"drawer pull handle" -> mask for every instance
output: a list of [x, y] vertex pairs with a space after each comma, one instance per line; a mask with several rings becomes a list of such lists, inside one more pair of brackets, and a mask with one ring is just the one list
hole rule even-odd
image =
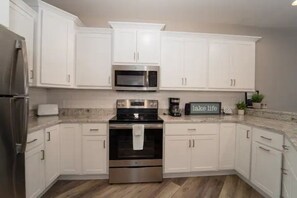
[[189, 140], [189, 148], [191, 148], [191, 140]]
[[195, 140], [193, 140], [193, 147], [195, 147]]
[[51, 133], [50, 132], [46, 132], [48, 133], [48, 137], [47, 141], [51, 141]]
[[26, 143], [29, 144], [30, 144], [38, 140], [36, 139], [33, 140]]
[[267, 140], [272, 141], [272, 139], [270, 138], [268, 138], [264, 136], [260, 136], [261, 138]]
[[106, 147], [105, 141], [106, 142], [104, 139], [103, 143], [103, 147], [105, 150]]
[[90, 131], [99, 131], [99, 129], [90, 129]]
[[284, 150], [288, 151], [289, 149], [289, 147], [285, 145], [282, 146]]
[[45, 151], [43, 150], [41, 150], [42, 154], [42, 156], [41, 160], [45, 160]]
[[187, 130], [189, 131], [196, 131], [196, 129], [194, 128], [190, 129]]
[[250, 130], [247, 130], [246, 133], [246, 138], [249, 139], [250, 138], [249, 135]]
[[271, 152], [270, 151], [269, 149], [262, 148], [264, 147], [259, 146], [259, 148], [267, 152]]

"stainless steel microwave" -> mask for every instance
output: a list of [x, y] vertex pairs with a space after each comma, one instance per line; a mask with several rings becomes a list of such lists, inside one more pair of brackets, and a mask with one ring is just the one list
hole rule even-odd
[[144, 66], [140, 65], [134, 66], [114, 65], [113, 68], [113, 88], [114, 90], [125, 91], [157, 91], [159, 88], [159, 66]]

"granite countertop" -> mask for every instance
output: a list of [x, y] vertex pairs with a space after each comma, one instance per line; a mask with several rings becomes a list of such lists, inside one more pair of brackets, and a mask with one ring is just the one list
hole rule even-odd
[[296, 122], [288, 121], [284, 121], [271, 119], [245, 115], [246, 116], [230, 115], [222, 115], [200, 116], [189, 116], [173, 117], [166, 115], [160, 115], [160, 116], [164, 121], [166, 123], [235, 123], [246, 124], [251, 126], [258, 127], [265, 129], [285, 135], [295, 147], [297, 150], [297, 124]]
[[[297, 150], [297, 123], [292, 121], [284, 121], [253, 116], [249, 116], [247, 115], [243, 116], [233, 115], [221, 115], [199, 116], [189, 116], [173, 117], [166, 115], [159, 115], [164, 121], [164, 123], [238, 123], [245, 124], [256, 127], [260, 127], [265, 129], [285, 135], [295, 147]], [[92, 115], [90, 116], [52, 116], [32, 118], [29, 120], [28, 129], [28, 133], [29, 133], [52, 126], [61, 123], [107, 123], [114, 115]]]
[[114, 116], [112, 115], [95, 115], [87, 116], [83, 115], [85, 116], [53, 116], [37, 117], [31, 118], [29, 119], [28, 128], [28, 133], [31, 133], [38, 130], [42, 129], [61, 123], [108, 123], [108, 121]]

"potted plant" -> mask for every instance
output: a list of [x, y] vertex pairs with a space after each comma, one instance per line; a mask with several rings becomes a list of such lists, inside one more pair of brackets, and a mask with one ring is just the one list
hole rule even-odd
[[262, 94], [256, 93], [252, 95], [252, 98], [253, 108], [258, 109], [262, 108], [261, 107], [261, 103], [264, 98], [264, 95]]
[[240, 103], [239, 101], [236, 105], [236, 106], [238, 110], [238, 115], [244, 115], [246, 107], [246, 105], [242, 100]]

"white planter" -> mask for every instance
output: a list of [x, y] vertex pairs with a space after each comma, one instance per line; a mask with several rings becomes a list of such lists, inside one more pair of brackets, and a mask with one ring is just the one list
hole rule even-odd
[[245, 111], [243, 110], [238, 110], [238, 115], [244, 115]]
[[261, 109], [261, 103], [254, 103], [253, 101], [253, 108], [257, 109]]

